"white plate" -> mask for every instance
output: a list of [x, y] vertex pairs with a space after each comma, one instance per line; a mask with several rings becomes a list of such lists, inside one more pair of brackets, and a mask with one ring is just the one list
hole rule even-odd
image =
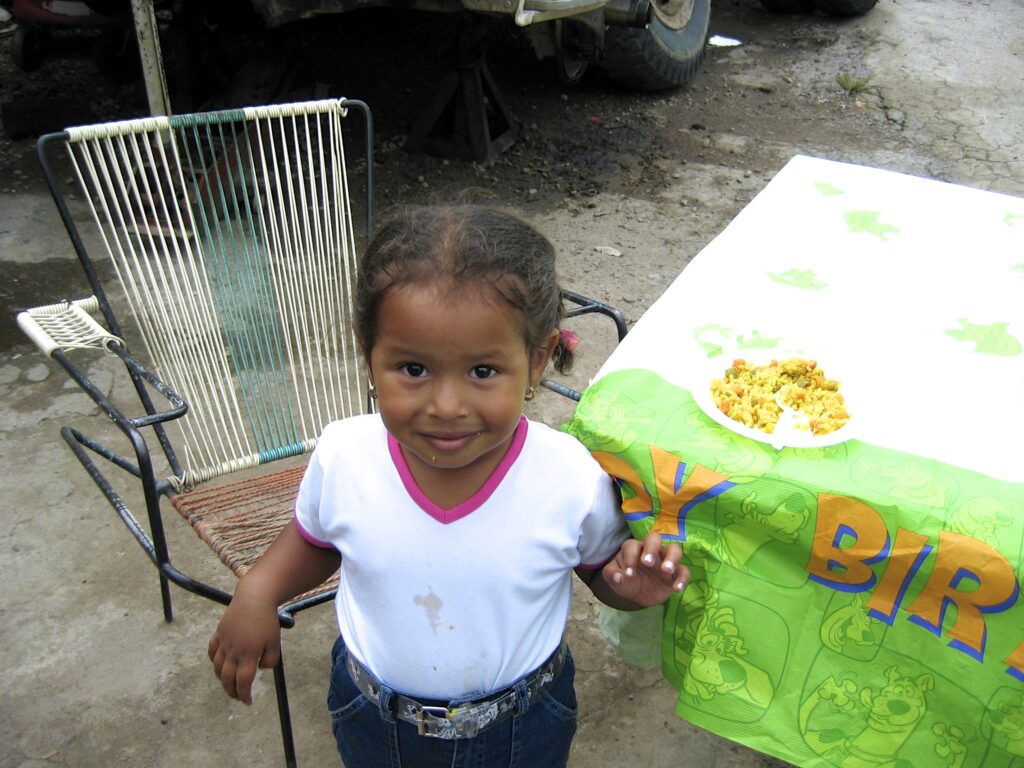
[[[694, 387], [693, 396], [700, 409], [712, 420], [731, 431], [754, 440], [771, 445], [777, 449], [786, 447], [797, 448], [821, 448], [844, 442], [853, 436], [851, 428], [853, 418], [837, 430], [823, 435], [815, 435], [806, 431], [794, 429], [770, 434], [747, 426], [730, 418], [715, 405], [711, 392], [711, 380], [723, 378], [733, 359], [743, 358], [752, 366], [767, 365], [772, 359], [782, 360], [794, 357], [813, 359], [802, 353], [775, 353], [756, 351], [750, 354], [739, 353], [728, 356], [720, 355], [709, 361], [709, 367], [702, 384]], [[831, 370], [829, 366], [817, 361], [829, 378], [839, 381], [841, 393], [849, 404], [847, 382]]]

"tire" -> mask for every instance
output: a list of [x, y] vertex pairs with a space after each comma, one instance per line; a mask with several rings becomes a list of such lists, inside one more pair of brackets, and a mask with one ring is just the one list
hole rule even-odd
[[823, 12], [830, 15], [851, 17], [866, 14], [877, 4], [877, 0], [816, 0], [817, 8]]
[[650, 20], [644, 28], [610, 26], [605, 29], [605, 48], [598, 68], [613, 82], [629, 89], [651, 91], [673, 88], [689, 82], [696, 74], [704, 58], [709, 26], [711, 0], [652, 0], [652, 12]]
[[771, 13], [795, 14], [800, 13], [811, 13], [814, 9], [814, 0], [760, 0], [762, 6]]

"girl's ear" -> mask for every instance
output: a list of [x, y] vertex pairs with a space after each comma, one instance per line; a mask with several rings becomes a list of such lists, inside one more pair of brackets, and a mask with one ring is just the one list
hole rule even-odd
[[538, 386], [545, 370], [554, 352], [559, 340], [559, 331], [555, 328], [544, 342], [533, 350], [530, 369], [530, 384], [534, 387]]

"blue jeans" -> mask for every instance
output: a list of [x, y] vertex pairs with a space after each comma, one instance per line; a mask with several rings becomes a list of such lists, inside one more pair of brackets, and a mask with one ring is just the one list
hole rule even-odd
[[392, 691], [383, 686], [379, 706], [369, 702], [353, 683], [346, 667], [347, 648], [339, 635], [332, 654], [332, 671], [328, 702], [333, 730], [343, 764], [350, 768], [563, 768], [567, 763], [570, 745], [576, 729], [577, 703], [573, 684], [575, 671], [572, 656], [568, 653], [561, 674], [525, 712], [518, 713], [467, 739], [447, 740], [418, 735], [416, 725], [395, 719], [388, 705]]

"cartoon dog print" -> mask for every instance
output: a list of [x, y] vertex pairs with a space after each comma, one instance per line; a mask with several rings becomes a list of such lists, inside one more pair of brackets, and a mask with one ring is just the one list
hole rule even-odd
[[861, 593], [855, 593], [850, 602], [844, 604], [826, 617], [821, 626], [819, 635], [823, 645], [838, 653], [845, 655], [856, 655], [847, 652], [857, 646], [868, 647], [876, 645], [877, 641], [873, 630], [872, 621], [865, 610], [866, 596]]
[[1001, 703], [995, 710], [988, 713], [987, 718], [994, 732], [998, 733], [1006, 738], [1005, 750], [1015, 756], [1024, 757], [1024, 696], [1015, 703]]
[[[886, 683], [876, 694], [869, 688], [859, 689], [853, 680], [838, 681], [830, 676], [807, 697], [799, 712], [800, 731], [805, 741], [814, 751], [841, 768], [897, 768], [901, 762], [898, 758], [900, 750], [927, 712], [927, 692], [932, 690], [934, 683], [931, 674], [922, 674], [915, 677], [902, 675], [895, 664], [885, 671]], [[852, 712], [860, 707], [867, 718], [865, 724], [850, 736], [847, 731], [835, 729], [817, 730], [809, 727], [814, 710], [821, 704], [827, 704], [838, 710]], [[967, 752], [956, 749], [952, 768], [959, 768]]]
[[767, 673], [744, 658], [748, 654], [732, 607], [719, 606], [716, 592], [708, 590], [703, 611], [697, 612], [692, 619], [687, 636], [694, 637], [683, 685], [685, 692], [706, 702], [718, 696], [729, 695], [763, 708], [768, 706], [774, 694], [774, 687]]

